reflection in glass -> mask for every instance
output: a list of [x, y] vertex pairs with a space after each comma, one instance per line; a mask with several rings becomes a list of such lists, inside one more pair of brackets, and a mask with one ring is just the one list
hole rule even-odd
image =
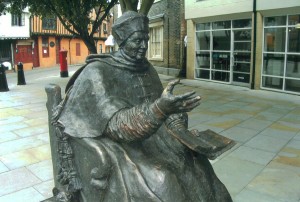
[[235, 42], [234, 45], [234, 50], [237, 51], [251, 51], [251, 42]]
[[210, 67], [210, 53], [208, 52], [197, 52], [196, 55], [197, 67], [200, 68], [204, 68], [209, 69]]
[[250, 64], [248, 63], [241, 63], [235, 62], [233, 67], [233, 71], [238, 72], [243, 72], [250, 73]]
[[288, 55], [287, 57], [286, 72], [286, 76], [288, 77], [299, 78], [300, 80], [300, 55]]
[[251, 41], [251, 29], [247, 29], [245, 30], [235, 30], [234, 33], [234, 40], [237, 41]]
[[284, 66], [284, 54], [264, 54], [263, 70], [263, 74], [270, 75], [283, 76]]
[[284, 28], [265, 28], [264, 39], [264, 50], [270, 52], [285, 52], [285, 43], [286, 29]]
[[233, 81], [236, 82], [249, 83], [250, 81], [250, 74], [238, 73], [233, 73]]
[[213, 31], [213, 50], [228, 50], [229, 52], [230, 48], [231, 34], [230, 30], [224, 30], [220, 31]]
[[215, 29], [230, 29], [231, 27], [231, 21], [220, 21], [216, 22], [213, 22], [212, 24], [212, 28]]
[[286, 79], [285, 84], [285, 90], [296, 92], [300, 92], [300, 80]]
[[196, 24], [196, 31], [209, 30], [210, 30], [210, 23], [200, 23]]
[[289, 25], [295, 25], [299, 23], [300, 23], [300, 14], [298, 15], [290, 15], [288, 18]]
[[197, 42], [196, 47], [197, 50], [210, 50], [210, 32], [208, 31], [204, 31], [206, 32], [197, 32], [196, 34], [196, 38]]
[[229, 72], [213, 71], [211, 72], [212, 76], [212, 80], [222, 81], [225, 82], [229, 82], [229, 78], [230, 74]]
[[210, 71], [208, 70], [203, 70], [197, 69], [196, 68], [195, 73], [196, 78], [209, 79], [209, 77]]
[[244, 28], [253, 26], [251, 24], [251, 21], [252, 23], [251, 19], [243, 19], [239, 20], [234, 20], [233, 23], [233, 28]]
[[283, 79], [281, 78], [273, 77], [269, 77], [263, 76], [262, 79], [262, 86], [264, 87], [276, 89], [282, 90], [283, 84]]
[[250, 53], [236, 52], [234, 54], [234, 60], [240, 62], [250, 62], [251, 58], [251, 54]]
[[288, 51], [291, 52], [299, 52], [300, 54], [300, 29], [297, 29], [293, 27], [294, 28], [289, 27], [288, 30], [289, 28], [288, 39]]
[[213, 60], [213, 64], [212, 68], [214, 69], [221, 70], [229, 71], [230, 69], [230, 53], [218, 52], [213, 52], [213, 56], [212, 54]]
[[273, 17], [266, 17], [264, 18], [264, 22], [265, 26], [275, 26], [286, 25], [286, 16], [277, 16]]

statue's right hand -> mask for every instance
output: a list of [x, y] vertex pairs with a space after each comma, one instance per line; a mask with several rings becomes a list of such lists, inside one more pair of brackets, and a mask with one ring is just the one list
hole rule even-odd
[[188, 112], [190, 111], [199, 105], [200, 105], [200, 96], [195, 95], [195, 92], [189, 92], [182, 94], [177, 95], [173, 95], [173, 90], [176, 84], [180, 83], [180, 79], [172, 81], [166, 86], [160, 98], [156, 100], [156, 103], [158, 107], [164, 114], [168, 115], [176, 113]]

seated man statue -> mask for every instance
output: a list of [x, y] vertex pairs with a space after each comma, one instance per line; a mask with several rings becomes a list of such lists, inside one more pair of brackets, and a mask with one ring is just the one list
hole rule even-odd
[[[190, 132], [187, 128], [187, 113], [200, 104], [200, 97], [191, 92], [173, 96], [173, 88], [179, 81], [172, 81], [164, 89], [156, 72], [145, 56], [148, 47], [149, 31], [149, 21], [147, 17], [134, 11], [128, 11], [118, 18], [112, 28], [113, 36], [119, 46], [119, 51], [110, 54], [92, 55], [87, 57], [87, 64], [78, 70], [69, 81], [66, 90], [66, 96], [54, 112], [53, 121], [58, 139], [59, 169], [58, 182], [68, 185], [65, 191], [56, 190], [57, 201], [61, 200], [82, 201], [92, 202], [96, 201], [119, 202], [125, 201], [144, 202], [188, 202], [205, 201], [209, 202], [220, 201], [232, 201], [228, 191], [216, 176], [208, 158], [212, 159], [235, 144], [230, 140], [211, 131], [201, 132], [194, 130]], [[95, 149], [85, 153], [80, 150], [81, 142], [86, 142]], [[97, 159], [90, 160], [95, 153], [101, 157]], [[74, 194], [77, 190], [79, 194], [76, 200]], [[90, 164], [98, 164], [92, 170]], [[73, 192], [73, 196], [68, 196], [71, 192]]]

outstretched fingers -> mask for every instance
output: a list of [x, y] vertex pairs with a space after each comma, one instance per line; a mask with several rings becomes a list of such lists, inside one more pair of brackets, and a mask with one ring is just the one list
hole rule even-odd
[[197, 101], [189, 103], [190, 104], [183, 104], [183, 106], [179, 107], [180, 111], [184, 112], [188, 112], [193, 110], [195, 108], [200, 105], [200, 100], [197, 100]]
[[189, 92], [179, 95], [174, 96], [176, 97], [176, 100], [185, 100], [190, 99], [198, 96], [195, 95], [195, 91], [191, 91], [193, 92]]

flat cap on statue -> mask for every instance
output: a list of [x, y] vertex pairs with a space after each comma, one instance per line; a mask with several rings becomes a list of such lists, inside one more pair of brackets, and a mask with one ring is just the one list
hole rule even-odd
[[112, 27], [112, 34], [118, 45], [121, 46], [124, 41], [128, 38], [135, 32], [140, 31], [149, 32], [149, 21], [148, 17], [142, 14], [138, 13], [134, 11], [126, 11], [122, 16], [117, 19]]

